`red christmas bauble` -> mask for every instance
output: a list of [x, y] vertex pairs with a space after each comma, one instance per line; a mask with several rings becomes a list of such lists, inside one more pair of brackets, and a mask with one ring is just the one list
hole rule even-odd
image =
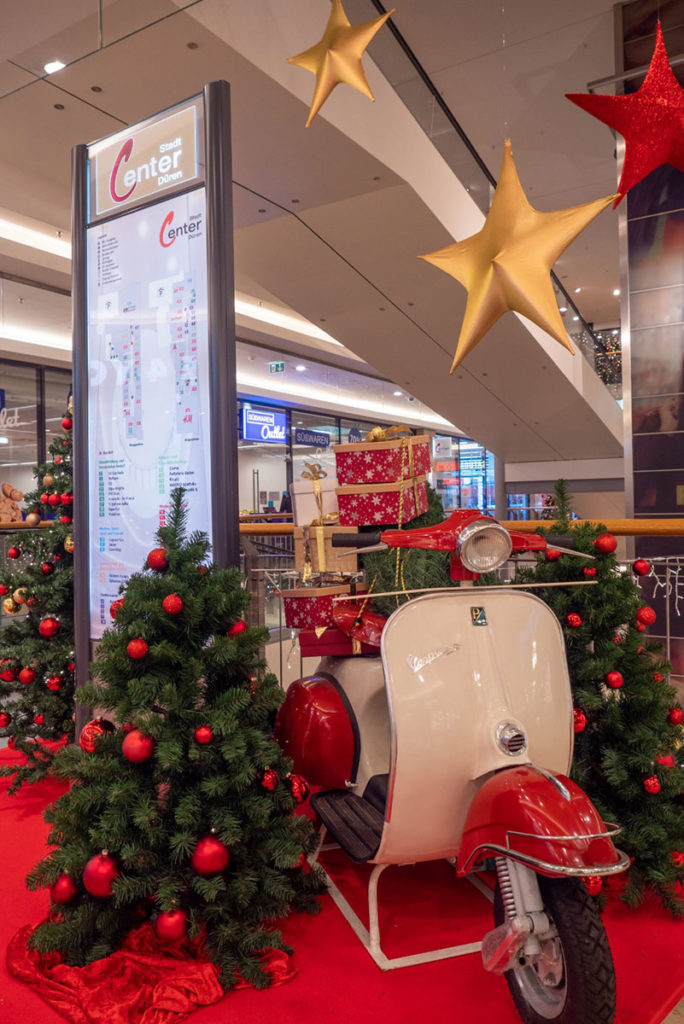
[[580, 708], [576, 708], [573, 710], [574, 730], [575, 733], [580, 733], [585, 730], [587, 722], [586, 714]]
[[8, 726], [12, 721], [12, 716], [8, 712], [2, 711], [0, 714], [0, 728], [4, 728]]
[[590, 895], [597, 896], [601, 891], [603, 887], [603, 879], [599, 876], [592, 876], [590, 877], [585, 877], [582, 879]]
[[616, 646], [621, 644], [623, 639], [621, 635], [617, 634], [613, 637], [613, 642]]
[[658, 674], [657, 672], [653, 674], [653, 678], [654, 682], [661, 682], [663, 681], [663, 677], [659, 672]]
[[555, 549], [551, 548], [547, 548], [545, 552], [545, 559], [548, 561], [555, 561], [561, 558], [562, 553]]
[[61, 503], [61, 499], [60, 495], [56, 493], [51, 493], [48, 498], [48, 504], [53, 507], [58, 507]]
[[144, 639], [140, 638], [135, 638], [128, 643], [127, 648], [127, 652], [130, 658], [134, 660], [141, 660], [147, 655], [149, 648]]
[[582, 626], [582, 620], [579, 614], [572, 612], [566, 616], [566, 621], [569, 626], [575, 628]]
[[187, 934], [188, 922], [188, 917], [187, 912], [183, 909], [178, 909], [173, 911], [159, 913], [154, 922], [154, 927], [157, 937], [162, 941], [176, 941], [182, 938]]
[[20, 670], [18, 678], [20, 682], [25, 685], [29, 685], [35, 680], [36, 676], [35, 671], [27, 667]]
[[9, 587], [8, 587], [4, 584], [0, 584], [0, 596], [4, 596], [10, 593]]
[[297, 804], [300, 804], [306, 801], [310, 793], [310, 788], [306, 779], [301, 774], [292, 774], [288, 776], [286, 781]]
[[622, 687], [624, 683], [624, 679], [621, 673], [617, 671], [609, 671], [605, 676], [605, 681], [608, 686], [614, 689], [618, 689]]
[[13, 735], [9, 737], [7, 745], [9, 749], [10, 749], [14, 750], [16, 746], [16, 742], [15, 735], [14, 737]]
[[54, 573], [55, 569], [53, 564], [49, 562], [44, 562], [41, 567], [41, 575], [50, 575]]
[[60, 626], [59, 620], [52, 616], [47, 616], [39, 622], [38, 630], [41, 635], [46, 638], [52, 638], [59, 632]]
[[660, 756], [657, 756], [655, 759], [656, 763], [662, 766], [666, 767], [671, 768], [675, 767], [675, 759], [672, 753]]
[[602, 553], [607, 554], [614, 552], [617, 546], [617, 541], [614, 535], [607, 533], [602, 533], [594, 540], [594, 545], [597, 550]]
[[212, 742], [214, 735], [210, 727], [205, 725], [197, 728], [194, 732], [194, 738], [197, 743], [201, 745], [206, 745]]
[[59, 456], [55, 456], [54, 460], [55, 464], [59, 464], [58, 465], [62, 464], [63, 460], [62, 456], [58, 455]]
[[654, 609], [645, 605], [638, 609], [636, 618], [638, 622], [646, 626], [654, 623], [657, 617]]
[[7, 557], [11, 559], [18, 559], [21, 554], [21, 550], [17, 547], [12, 545], [7, 551]]
[[42, 726], [45, 721], [45, 717], [43, 713], [39, 713], [34, 716], [33, 722], [38, 726]]
[[221, 872], [228, 866], [230, 859], [230, 853], [227, 847], [215, 836], [211, 835], [200, 839], [197, 843], [191, 859], [192, 868], [200, 875], [209, 875]]
[[40, 500], [41, 504], [46, 504], [48, 503], [48, 499], [49, 497], [47, 493], [42, 493], [40, 496]]
[[226, 635], [232, 637], [237, 636], [243, 633], [247, 629], [247, 625], [245, 621], [240, 619], [235, 622], [228, 630]]
[[115, 728], [111, 722], [105, 719], [99, 718], [90, 721], [84, 725], [79, 737], [79, 744], [82, 750], [87, 753], [93, 753], [96, 749], [99, 740], [102, 737], [113, 732]]
[[108, 897], [112, 895], [112, 884], [120, 873], [117, 863], [108, 853], [103, 852], [94, 856], [86, 863], [83, 874], [83, 885], [90, 894], [99, 897]]
[[59, 522], [62, 524], [66, 525], [71, 523], [72, 521], [71, 517], [67, 515], [63, 515], [59, 517]]
[[125, 736], [122, 746], [122, 752], [125, 758], [131, 762], [137, 764], [143, 763], [149, 760], [154, 753], [156, 745], [154, 740], [137, 729], [133, 729]]
[[684, 867], [684, 851], [672, 851], [671, 856], [672, 861], [675, 867]]
[[63, 418], [61, 422], [62, 428], [66, 431], [72, 430], [73, 424], [72, 419], [68, 416]]
[[16, 673], [12, 668], [8, 668], [1, 671], [0, 674], [0, 680], [4, 681], [9, 683], [15, 681], [16, 677]]
[[183, 610], [183, 600], [179, 595], [172, 593], [165, 597], [162, 602], [162, 606], [165, 612], [170, 615], [177, 615]]
[[671, 724], [678, 725], [682, 724], [684, 721], [684, 710], [679, 707], [673, 707], [669, 709], [668, 715], [668, 719]]
[[57, 692], [61, 690], [62, 684], [62, 678], [58, 675], [53, 675], [46, 678], [46, 685], [49, 690], [53, 692]]
[[587, 577], [592, 578], [597, 575], [597, 569], [594, 567], [585, 567], [583, 570], [583, 574]]
[[637, 621], [636, 626], [637, 631], [642, 632], [646, 629], [645, 625]]
[[53, 904], [62, 905], [69, 903], [78, 892], [78, 887], [71, 877], [63, 872], [49, 890]]
[[303, 867], [307, 864], [307, 859], [305, 853], [301, 852], [295, 863], [291, 865], [291, 869], [298, 869]]
[[75, 662], [71, 661], [67, 664], [67, 670], [72, 673], [75, 671], [75, 666], [76, 668]]
[[161, 572], [165, 571], [168, 567], [168, 559], [166, 550], [163, 548], [157, 548], [150, 551], [147, 557], [147, 564], [149, 568]]
[[639, 646], [637, 649], [637, 654], [640, 655], [644, 653], [645, 652], [645, 648], [643, 646]]
[[263, 788], [272, 793], [277, 787], [280, 781], [278, 773], [273, 769], [267, 766], [263, 771], [259, 773], [259, 780]]
[[654, 795], [660, 792], [661, 786], [659, 779], [656, 775], [653, 775], [644, 779], [643, 784], [644, 788], [649, 794]]
[[65, 493], [61, 495], [61, 504], [66, 507], [72, 506], [73, 502], [73, 495], [69, 493]]
[[118, 612], [124, 605], [124, 598], [119, 598], [113, 602], [110, 606], [110, 614], [112, 619], [116, 620]]
[[632, 569], [635, 575], [644, 576], [648, 574], [650, 570], [650, 564], [647, 560], [643, 559], [636, 559], [632, 566]]

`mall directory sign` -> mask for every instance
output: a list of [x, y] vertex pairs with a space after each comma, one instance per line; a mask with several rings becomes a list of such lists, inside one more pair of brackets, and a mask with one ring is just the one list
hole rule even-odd
[[207, 216], [198, 135], [202, 97], [89, 147], [90, 205], [87, 232], [87, 384], [90, 636], [96, 640], [111, 623], [110, 606], [131, 573], [140, 569], [168, 512], [171, 490], [180, 484], [186, 489], [189, 529], [211, 533], [211, 491], [207, 276]]

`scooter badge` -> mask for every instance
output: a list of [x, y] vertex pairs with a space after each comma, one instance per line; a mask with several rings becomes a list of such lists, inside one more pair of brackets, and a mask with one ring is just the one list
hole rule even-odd
[[472, 624], [475, 626], [487, 626], [487, 621], [485, 609], [482, 607], [471, 607], [471, 612]]

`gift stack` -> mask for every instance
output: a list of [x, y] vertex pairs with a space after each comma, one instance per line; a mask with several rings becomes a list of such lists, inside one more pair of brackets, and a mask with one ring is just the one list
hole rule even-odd
[[366, 441], [335, 446], [336, 468], [338, 481], [337, 494], [340, 524], [344, 526], [376, 526], [397, 524], [401, 526], [427, 511], [428, 501], [425, 474], [430, 471], [430, 445], [428, 435], [393, 437], [395, 433], [409, 429], [398, 427], [385, 429], [376, 428], [368, 434]]

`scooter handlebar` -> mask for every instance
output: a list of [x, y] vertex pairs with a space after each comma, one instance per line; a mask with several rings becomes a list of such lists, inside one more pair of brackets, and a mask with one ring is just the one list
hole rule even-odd
[[331, 539], [332, 547], [365, 548], [378, 545], [381, 541], [381, 536], [380, 532], [374, 531], [375, 532], [346, 534], [338, 533], [333, 533]]

